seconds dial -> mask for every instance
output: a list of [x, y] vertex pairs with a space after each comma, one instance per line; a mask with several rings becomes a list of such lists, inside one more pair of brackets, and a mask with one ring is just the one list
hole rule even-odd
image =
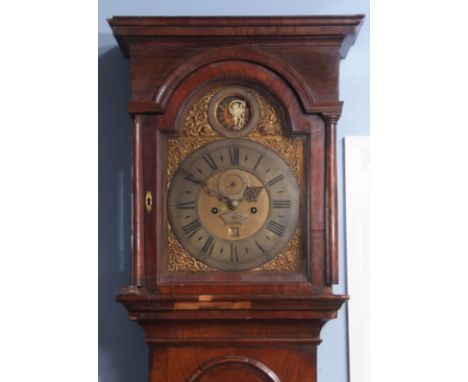
[[242, 139], [229, 139], [210, 143], [195, 151], [185, 159], [175, 173], [168, 194], [168, 215], [173, 232], [181, 244], [193, 257], [214, 268], [227, 271], [246, 270], [262, 265], [278, 255], [294, 234], [298, 222], [299, 212], [299, 192], [294, 176], [286, 163], [273, 151], [258, 143]]

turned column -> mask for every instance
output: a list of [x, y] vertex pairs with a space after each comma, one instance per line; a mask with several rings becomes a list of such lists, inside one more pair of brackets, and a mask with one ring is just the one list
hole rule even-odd
[[142, 127], [143, 115], [135, 115], [133, 120], [132, 153], [133, 158], [132, 175], [133, 192], [132, 197], [133, 219], [132, 224], [133, 244], [133, 259], [132, 282], [133, 286], [140, 287], [145, 284], [144, 255], [144, 207], [145, 203], [144, 198], [143, 169], [143, 148]]
[[337, 184], [336, 140], [336, 126], [340, 115], [336, 113], [331, 114], [325, 113], [323, 116], [325, 123], [325, 151], [326, 155], [325, 160], [325, 213], [326, 225], [325, 229], [326, 241], [326, 252], [327, 256], [326, 279], [327, 284], [337, 284], [339, 280], [338, 267], [338, 207]]

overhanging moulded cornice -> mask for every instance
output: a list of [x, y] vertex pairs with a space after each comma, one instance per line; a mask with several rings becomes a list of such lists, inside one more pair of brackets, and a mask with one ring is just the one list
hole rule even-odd
[[204, 42], [204, 40], [213, 42], [241, 37], [247, 42], [264, 41], [274, 38], [274, 43], [278, 44], [278, 39], [289, 40], [306, 40], [312, 44], [341, 44], [341, 58], [346, 57], [347, 52], [354, 42], [364, 19], [364, 15], [352, 15], [350, 16], [312, 16], [258, 17], [114, 17], [108, 21], [126, 58], [129, 54], [129, 46], [139, 44], [151, 45], [152, 42], [159, 43], [165, 39], [177, 40], [182, 39], [185, 43], [193, 37], [198, 44]]

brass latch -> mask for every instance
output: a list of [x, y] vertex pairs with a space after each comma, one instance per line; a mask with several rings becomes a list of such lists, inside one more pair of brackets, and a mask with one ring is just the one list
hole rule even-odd
[[152, 197], [152, 193], [149, 191], [147, 191], [145, 195], [145, 203], [146, 211], [149, 213], [151, 211], [152, 207], [152, 201], [153, 203]]

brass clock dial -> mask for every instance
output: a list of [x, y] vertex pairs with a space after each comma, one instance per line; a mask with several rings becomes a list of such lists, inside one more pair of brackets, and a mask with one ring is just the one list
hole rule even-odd
[[242, 139], [227, 139], [209, 143], [195, 151], [185, 159], [175, 173], [168, 192], [168, 215], [173, 232], [183, 247], [196, 259], [214, 268], [225, 271], [246, 270], [262, 265], [278, 255], [294, 234], [299, 219], [299, 192], [295, 178], [288, 166], [275, 152], [258, 143]]

